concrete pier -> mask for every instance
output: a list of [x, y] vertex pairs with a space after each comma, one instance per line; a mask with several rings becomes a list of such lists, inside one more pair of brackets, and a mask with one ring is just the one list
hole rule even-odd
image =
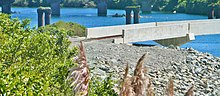
[[49, 25], [51, 20], [51, 13], [52, 13], [51, 9], [46, 9], [45, 12], [45, 25]]
[[216, 15], [216, 19], [220, 19], [220, 6], [218, 6], [217, 9]]
[[140, 6], [128, 6], [125, 8], [126, 14], [126, 24], [131, 24], [132, 19], [131, 21], [131, 14], [133, 10], [133, 12], [134, 16], [133, 14], [134, 21], [133, 19], [134, 23], [134, 24], [138, 24], [139, 23], [140, 11]]
[[11, 4], [16, 0], [0, 0], [0, 4], [2, 7], [2, 13], [10, 14], [11, 12]]
[[131, 15], [132, 9], [128, 8], [126, 8], [126, 24], [131, 24]]
[[60, 3], [64, 0], [46, 0], [50, 5], [51, 7], [53, 17], [54, 16], [60, 16]]
[[37, 9], [38, 17], [38, 27], [40, 27], [44, 25], [44, 15], [43, 14], [44, 12], [45, 11], [39, 8]]
[[97, 6], [98, 12], [98, 16], [107, 16], [107, 3], [106, 2], [108, 1], [103, 0], [99, 0]]
[[209, 7], [208, 15], [208, 19], [214, 19], [215, 17], [215, 13], [214, 6], [210, 6], [212, 7]]
[[141, 9], [142, 13], [151, 13], [152, 8], [154, 1], [155, 0], [145, 0], [147, 1], [142, 1], [141, 4]]
[[134, 24], [138, 24], [140, 20], [139, 18], [140, 16], [140, 8], [137, 8], [133, 10], [134, 14]]
[[[51, 20], [51, 12], [52, 14], [51, 8], [39, 8], [37, 9], [38, 17], [38, 27], [45, 26], [43, 25], [49, 25]], [[44, 15], [45, 12], [45, 17]], [[43, 23], [45, 22], [45, 24]], [[45, 20], [45, 21], [44, 21], [44, 20]]]

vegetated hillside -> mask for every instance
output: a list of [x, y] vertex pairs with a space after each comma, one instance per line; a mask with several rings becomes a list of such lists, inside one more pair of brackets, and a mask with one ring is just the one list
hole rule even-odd
[[[85, 7], [95, 7], [96, 5], [94, 1], [92, 0], [63, 0], [61, 4], [61, 6], [66, 7], [82, 7], [80, 8]], [[34, 7], [45, 6], [51, 6], [45, 1], [47, 0], [14, 0], [16, 1], [12, 4], [15, 6], [24, 7], [28, 7], [26, 6], [30, 7]]]
[[59, 21], [53, 24], [49, 25], [48, 25], [44, 27], [40, 27], [38, 30], [42, 32], [46, 30], [47, 31], [51, 31], [55, 32], [58, 31], [62, 31], [66, 33], [67, 33], [68, 36], [76, 36], [85, 37], [86, 33], [85, 30], [86, 32], [86, 27], [76, 23], [71, 22], [67, 22]]
[[[155, 4], [154, 5], [153, 10], [158, 11], [168, 11], [170, 12], [174, 11], [186, 13], [195, 14], [207, 14], [207, 11], [211, 8], [208, 8], [212, 5], [218, 5], [220, 1], [220, 0], [154, 0]], [[96, 7], [97, 1], [99, 0], [63, 0], [63, 3], [62, 1], [61, 6], [66, 7], [73, 7], [82, 8], [87, 7], [85, 8], [92, 7]], [[141, 5], [141, 2], [145, 0], [107, 0], [108, 8], [113, 9], [123, 9], [127, 6], [134, 5]], [[47, 0], [16, 0], [13, 5], [16, 6], [27, 6], [32, 7], [47, 6], [51, 6], [45, 1]]]
[[211, 6], [214, 5], [218, 5], [220, 1], [220, 0], [157, 0], [154, 5], [153, 10], [162, 11], [170, 11], [170, 12], [174, 11], [187, 13], [194, 14], [202, 14], [206, 15], [208, 11], [209, 9], [210, 11]]

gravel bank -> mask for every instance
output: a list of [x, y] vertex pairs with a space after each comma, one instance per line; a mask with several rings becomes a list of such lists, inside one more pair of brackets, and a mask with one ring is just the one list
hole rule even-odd
[[109, 74], [113, 74], [113, 79], [119, 80], [122, 78], [126, 64], [129, 64], [130, 68], [129, 70], [130, 74], [132, 74], [138, 59], [145, 53], [149, 54], [145, 60], [145, 66], [149, 69], [147, 75], [151, 78], [153, 83], [156, 96], [161, 96], [165, 95], [167, 83], [170, 77], [174, 80], [175, 90], [175, 96], [184, 96], [184, 94], [193, 84], [195, 87], [195, 96], [220, 96], [220, 58], [212, 56], [211, 54], [199, 52], [191, 48], [187, 49], [182, 49], [162, 48], [157, 46], [149, 47], [141, 47], [119, 44], [114, 44], [108, 43], [108, 44], [101, 42], [86, 42], [85, 45], [87, 58], [91, 71], [91, 75], [95, 75], [104, 78]]

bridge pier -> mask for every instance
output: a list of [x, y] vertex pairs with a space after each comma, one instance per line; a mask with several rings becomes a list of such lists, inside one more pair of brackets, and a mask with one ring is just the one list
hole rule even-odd
[[45, 25], [49, 25], [51, 20], [51, 13], [52, 13], [51, 9], [46, 9], [45, 12]]
[[98, 4], [97, 5], [98, 12], [98, 16], [107, 16], [107, 6], [106, 1], [99, 0]]
[[0, 0], [0, 4], [2, 7], [2, 13], [10, 14], [11, 12], [11, 4], [16, 0]]
[[53, 17], [54, 16], [60, 16], [60, 2], [61, 4], [62, 0], [47, 0], [47, 2], [50, 4], [51, 8]]
[[126, 24], [131, 24], [131, 20], [132, 22], [131, 17], [131, 12], [133, 11], [134, 14], [133, 19], [134, 19], [133, 22], [134, 24], [138, 24], [140, 20], [139, 18], [140, 16], [140, 7], [139, 6], [135, 7], [128, 7], [130, 6], [126, 7], [125, 12], [126, 10]]
[[134, 24], [138, 24], [140, 20], [139, 19], [140, 14], [139, 16], [140, 12], [140, 8], [137, 8], [133, 10], [134, 14]]
[[217, 9], [216, 15], [216, 19], [220, 19], [220, 6], [218, 6]]
[[126, 24], [131, 24], [131, 14], [132, 10], [128, 8], [126, 10]]
[[208, 18], [209, 19], [214, 19], [215, 17], [215, 12], [214, 7], [213, 5], [210, 9], [209, 7]]
[[154, 0], [149, 0], [145, 1], [142, 1], [141, 4], [141, 9], [142, 13], [151, 13], [152, 7]]
[[[38, 27], [44, 26], [44, 21], [45, 23], [45, 25], [49, 25], [50, 24], [51, 16], [51, 12], [52, 14], [51, 8], [39, 8], [37, 9], [38, 17]], [[44, 15], [45, 12], [45, 17]], [[45, 22], [44, 20], [45, 18]]]
[[44, 25], [44, 22], [43, 24], [44, 20], [44, 16], [43, 15], [44, 11], [43, 10], [38, 8], [37, 10], [38, 16], [38, 27], [40, 27]]
[[153, 40], [163, 46], [170, 46], [171, 45], [176, 46], [180, 46], [191, 41], [195, 40], [195, 37], [193, 33], [188, 33], [188, 35], [187, 33], [185, 37], [172, 38], [168, 39], [157, 40]]

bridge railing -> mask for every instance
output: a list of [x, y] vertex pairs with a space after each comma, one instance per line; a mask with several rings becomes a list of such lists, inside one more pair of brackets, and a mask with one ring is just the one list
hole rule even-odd
[[91, 28], [87, 28], [86, 32], [87, 34], [87, 38], [99, 38], [111, 36], [122, 36], [122, 30], [125, 29], [129, 29], [144, 28], [153, 26], [157, 26], [156, 25], [155, 23], [144, 23], [140, 24], [137, 24], [133, 25], [135, 24], [127, 25], [121, 25], [113, 26], [99, 27]]
[[188, 24], [172, 24], [172, 26], [169, 25], [157, 26], [145, 28], [131, 29], [125, 29], [123, 32], [123, 43], [135, 42], [142, 41], [157, 40], [164, 39], [175, 38], [182, 37], [186, 36], [186, 35], [188, 32]]
[[181, 21], [161, 22], [148, 23], [136, 24], [127, 25], [113, 26], [102, 27], [90, 28], [87, 29], [87, 38], [98, 38], [115, 36], [119, 36], [120, 37], [115, 39], [116, 43], [124, 43], [135, 42], [153, 40], [160, 40], [172, 38], [176, 38], [185, 37], [189, 35], [190, 33], [190, 36], [199, 35], [216, 34], [220, 34], [220, 19], [214, 19], [210, 20], [195, 20]]

